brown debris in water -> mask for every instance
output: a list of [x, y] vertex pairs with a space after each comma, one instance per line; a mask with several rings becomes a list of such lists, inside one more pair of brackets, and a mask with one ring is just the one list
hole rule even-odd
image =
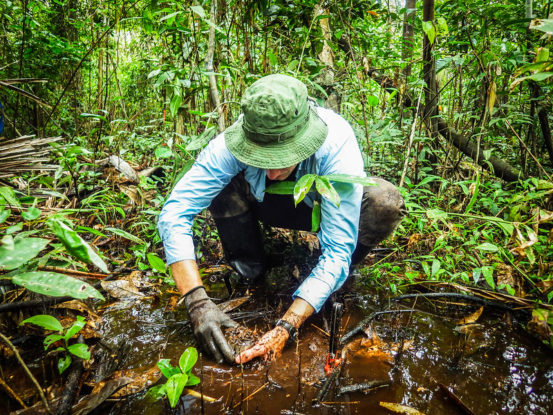
[[230, 346], [236, 353], [240, 353], [245, 350], [249, 349], [251, 347], [256, 343], [260, 336], [258, 332], [250, 329], [244, 326], [240, 326], [235, 327], [231, 328], [225, 330], [224, 334]]

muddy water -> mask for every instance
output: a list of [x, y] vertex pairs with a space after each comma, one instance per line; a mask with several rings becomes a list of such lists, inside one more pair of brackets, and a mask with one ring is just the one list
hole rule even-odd
[[[219, 400], [213, 403], [202, 402], [191, 396], [183, 396], [174, 413], [205, 414], [391, 414], [378, 403], [389, 402], [410, 406], [426, 414], [464, 414], [463, 405], [475, 414], [553, 414], [553, 357], [551, 352], [524, 332], [519, 322], [502, 313], [487, 309], [475, 324], [459, 328], [459, 320], [475, 311], [476, 307], [459, 306], [440, 308], [435, 304], [427, 303], [412, 313], [382, 316], [374, 320], [368, 332], [357, 336], [345, 347], [347, 351], [338, 376], [338, 385], [332, 384], [323, 403], [312, 404], [325, 378], [324, 365], [328, 347], [328, 337], [323, 331], [330, 316], [327, 309], [308, 320], [301, 331], [298, 342], [287, 347], [281, 357], [272, 362], [253, 361], [241, 367], [215, 363], [204, 355], [193, 370], [202, 380], [201, 393]], [[107, 322], [103, 329], [104, 341], [114, 347], [124, 342], [131, 345], [125, 367], [137, 370], [151, 368], [161, 358], [170, 358], [175, 364], [184, 348], [195, 344], [183, 312], [164, 312], [163, 302], [155, 307], [146, 300], [125, 306], [106, 310], [103, 316]], [[269, 281], [269, 286], [254, 292], [253, 299], [234, 312], [235, 317], [245, 316], [244, 311], [262, 311], [258, 318], [246, 321], [248, 327], [262, 331], [269, 328], [288, 303], [290, 288], [278, 289]], [[384, 296], [358, 287], [346, 294], [342, 333], [348, 331], [371, 312], [385, 309], [389, 305]], [[115, 403], [105, 404], [93, 412], [99, 414], [160, 414], [169, 412], [167, 402], [152, 402], [143, 392]], [[370, 391], [337, 394], [340, 387], [370, 381], [386, 381], [390, 384]], [[216, 295], [223, 296], [225, 290], [213, 290]]]

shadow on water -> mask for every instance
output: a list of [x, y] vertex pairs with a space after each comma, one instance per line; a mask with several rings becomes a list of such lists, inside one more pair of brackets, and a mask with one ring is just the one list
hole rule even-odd
[[[420, 301], [413, 313], [391, 314], [377, 317], [370, 327], [343, 347], [345, 360], [340, 367], [337, 384], [331, 384], [323, 403], [312, 404], [325, 380], [324, 367], [329, 341], [325, 331], [330, 315], [327, 309], [308, 320], [301, 331], [298, 342], [287, 347], [281, 357], [272, 362], [254, 361], [241, 367], [215, 363], [206, 356], [201, 357], [193, 372], [202, 379], [201, 394], [218, 399], [212, 404], [188, 395], [182, 398], [174, 412], [185, 414], [337, 414], [391, 414], [379, 402], [390, 402], [415, 408], [424, 414], [553, 414], [553, 358], [550, 350], [528, 336], [512, 315], [485, 309], [477, 322], [461, 325], [459, 321], [479, 308], [469, 305], [448, 305]], [[114, 347], [124, 343], [131, 345], [126, 364], [129, 369], [152, 368], [160, 358], [170, 358], [174, 364], [184, 349], [195, 344], [184, 311], [165, 312], [163, 306], [142, 301], [126, 308], [105, 310], [104, 317], [107, 322], [103, 329], [104, 341]], [[254, 290], [251, 300], [234, 312], [234, 317], [258, 315], [256, 319], [243, 323], [260, 332], [269, 329], [288, 303], [290, 288], [281, 289], [270, 277], [262, 288]], [[371, 312], [384, 309], [389, 305], [387, 300], [356, 287], [345, 293], [342, 333], [351, 329]], [[170, 412], [165, 401], [152, 402], [143, 392], [113, 403], [99, 407], [94, 413], [127, 414], [160, 414]], [[341, 387], [376, 381], [389, 384], [369, 390], [339, 394]], [[225, 290], [212, 290], [212, 294], [223, 294]]]

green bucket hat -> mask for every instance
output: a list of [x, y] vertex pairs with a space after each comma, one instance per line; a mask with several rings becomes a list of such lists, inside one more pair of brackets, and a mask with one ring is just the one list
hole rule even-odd
[[248, 165], [264, 169], [279, 169], [293, 166], [312, 155], [322, 145], [326, 138], [328, 130], [327, 126], [318, 116], [312, 104], [308, 101], [307, 88], [301, 81], [286, 75], [276, 74], [263, 77], [252, 84], [245, 92], [241, 101], [241, 107], [243, 115], [237, 122], [225, 130], [224, 134], [227, 147], [238, 160]]

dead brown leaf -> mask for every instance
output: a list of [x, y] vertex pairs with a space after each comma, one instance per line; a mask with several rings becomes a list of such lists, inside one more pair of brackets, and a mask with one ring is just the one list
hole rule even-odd
[[468, 316], [461, 319], [458, 323], [458, 325], [464, 325], [476, 322], [482, 314], [483, 310], [483, 306], [482, 306], [475, 312]]
[[96, 393], [103, 389], [106, 384], [115, 380], [122, 379], [129, 379], [126, 385], [112, 395], [115, 398], [121, 398], [141, 391], [148, 387], [149, 387], [156, 383], [162, 376], [161, 372], [157, 366], [146, 369], [142, 368], [116, 371], [107, 379], [96, 384], [91, 393], [92, 394]]
[[527, 331], [535, 336], [541, 340], [548, 341], [553, 336], [553, 332], [547, 321], [552, 312], [542, 309], [538, 314], [535, 310], [532, 314], [532, 318], [527, 324]]
[[409, 247], [419, 242], [422, 237], [422, 235], [418, 233], [415, 233], [411, 235], [410, 236], [407, 243], [407, 247]]
[[520, 277], [515, 276], [513, 273], [513, 269], [510, 265], [499, 263], [496, 268], [497, 281], [497, 285], [500, 286], [504, 284], [511, 286], [515, 291], [515, 295], [519, 297], [525, 297], [525, 293], [523, 289], [523, 282]]
[[415, 409], [408, 406], [389, 402], [379, 402], [380, 406], [381, 406], [393, 412], [408, 415], [425, 415], [425, 414]]
[[128, 299], [139, 298], [144, 297], [144, 294], [140, 293], [137, 287], [127, 280], [121, 279], [122, 280], [110, 281], [102, 281], [101, 284], [102, 288], [111, 296], [115, 298], [122, 299]]

